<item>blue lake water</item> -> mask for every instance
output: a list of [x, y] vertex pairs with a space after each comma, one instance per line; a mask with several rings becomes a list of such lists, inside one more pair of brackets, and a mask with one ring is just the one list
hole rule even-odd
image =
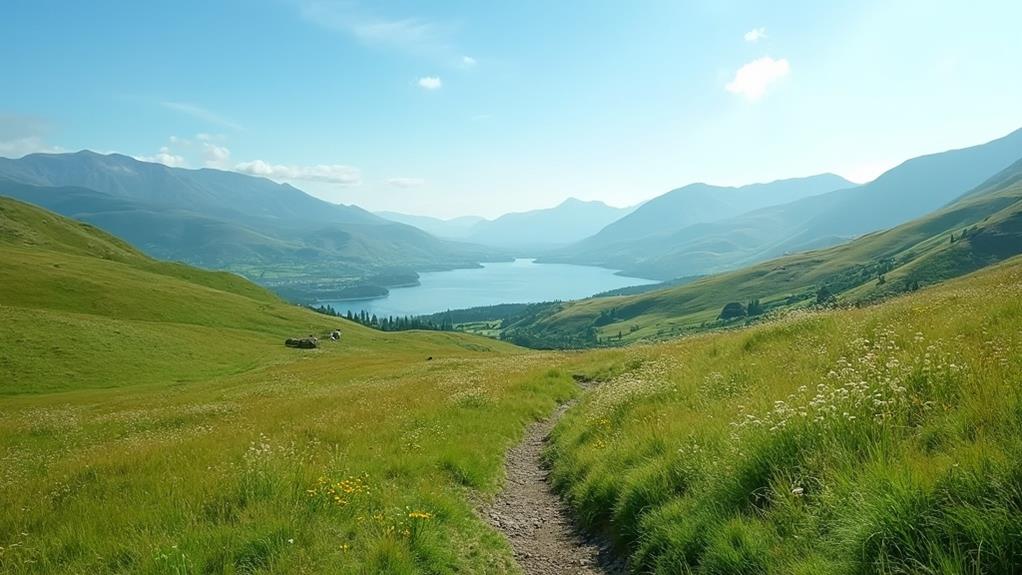
[[539, 264], [530, 259], [518, 259], [512, 262], [486, 263], [482, 268], [420, 273], [420, 286], [391, 289], [388, 296], [380, 299], [336, 302], [324, 302], [342, 313], [363, 311], [382, 317], [389, 316], [423, 315], [449, 310], [508, 303], [523, 303], [584, 298], [602, 292], [628, 286], [656, 283], [652, 280], [615, 275], [614, 270], [596, 267], [562, 264]]

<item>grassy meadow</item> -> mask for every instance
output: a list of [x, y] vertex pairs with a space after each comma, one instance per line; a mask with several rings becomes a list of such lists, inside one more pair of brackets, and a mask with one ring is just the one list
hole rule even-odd
[[1022, 261], [871, 308], [796, 314], [760, 327], [593, 355], [590, 376], [605, 381], [564, 416], [549, 451], [555, 483], [588, 528], [608, 533], [637, 573], [846, 573], [909, 574], [1017, 573], [1022, 563], [1022, 386]]
[[[501, 487], [504, 451], [521, 437], [526, 424], [549, 414], [559, 402], [581, 397], [556, 428], [548, 453], [554, 482], [585, 526], [609, 536], [637, 573], [1014, 573], [1022, 563], [1022, 358], [1022, 260], [868, 308], [796, 313], [757, 326], [663, 343], [575, 353], [537, 353], [478, 336], [444, 332], [382, 332], [292, 306], [238, 277], [154, 261], [104, 233], [17, 202], [0, 199], [0, 573], [517, 573], [508, 543], [473, 512]], [[326, 333], [340, 326], [342, 339], [309, 351], [284, 348], [284, 337]], [[572, 376], [581, 374], [602, 383], [583, 393]]]
[[6, 397], [0, 401], [0, 451], [3, 455], [0, 571], [7, 573], [169, 573], [334, 572], [339, 573], [512, 572], [505, 542], [481, 525], [471, 511], [476, 492], [494, 492], [499, 482], [504, 449], [514, 441], [525, 423], [544, 414], [575, 391], [574, 382], [562, 372], [548, 368], [544, 357], [469, 351], [437, 338], [411, 334], [427, 341], [406, 350], [400, 341], [373, 343], [357, 359], [330, 348], [266, 364], [242, 373], [189, 382]]
[[[383, 333], [291, 306], [235, 276], [156, 262], [97, 230], [9, 200], [0, 200], [0, 465], [0, 573], [375, 573], [514, 572], [509, 547], [475, 517], [472, 506], [499, 487], [504, 451], [530, 422], [577, 392], [576, 383], [547, 356], [479, 337], [439, 332]], [[284, 337], [327, 333], [340, 326], [342, 342], [325, 341], [319, 350], [285, 349]]]

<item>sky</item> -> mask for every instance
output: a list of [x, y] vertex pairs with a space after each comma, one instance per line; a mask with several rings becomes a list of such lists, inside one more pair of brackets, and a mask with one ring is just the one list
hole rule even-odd
[[733, 186], [831, 171], [861, 183], [911, 157], [985, 142], [1022, 127], [1022, 42], [1017, 41], [1022, 4], [1016, 0], [858, 0], [745, 2], [725, 0], [438, 2], [314, 0], [93, 1], [7, 0], [0, 23], [0, 48], [6, 69], [0, 81], [0, 156], [81, 150], [121, 153], [174, 166], [228, 169], [284, 181], [332, 202], [439, 217], [498, 214], [552, 206], [571, 196], [626, 207], [695, 181]]

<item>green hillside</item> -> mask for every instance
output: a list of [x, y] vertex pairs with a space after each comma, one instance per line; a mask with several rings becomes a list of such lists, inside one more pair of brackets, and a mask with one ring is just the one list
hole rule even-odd
[[635, 573], [848, 575], [1018, 573], [1022, 560], [1022, 361], [1022, 259], [1016, 257], [1005, 264], [874, 307], [800, 314], [752, 328], [588, 355], [590, 377], [603, 381], [560, 421], [548, 451], [554, 482], [588, 529], [608, 533]]
[[[585, 526], [608, 535], [638, 573], [1014, 573], [1022, 562], [1022, 480], [1018, 340], [1022, 323], [1022, 261], [1016, 259], [964, 278], [863, 309], [800, 312], [760, 326], [664, 343], [568, 354], [533, 352], [484, 338], [444, 332], [380, 332], [289, 305], [238, 276], [156, 261], [102, 231], [14, 200], [0, 198], [0, 339], [7, 344], [0, 360], [0, 569], [4, 573], [516, 573], [508, 543], [473, 512], [501, 486], [504, 451], [520, 439], [524, 426], [571, 397], [582, 397], [556, 428], [548, 453], [554, 482]], [[1007, 174], [963, 200], [957, 223], [1007, 205], [952, 245], [955, 251], [1016, 229], [1007, 214], [1021, 181]], [[340, 329], [343, 337], [311, 350], [286, 349], [282, 339]], [[948, 252], [934, 247], [913, 262]], [[597, 382], [583, 394], [575, 379]]]
[[[788, 254], [836, 245], [864, 234], [896, 226], [940, 208], [986, 180], [1022, 157], [1022, 129], [1008, 135], [981, 145], [913, 158], [890, 170], [868, 184], [841, 190], [838, 186], [792, 201], [757, 205], [748, 202], [748, 208], [722, 217], [692, 219], [692, 214], [721, 202], [721, 190], [709, 190], [695, 197], [696, 206], [687, 212], [664, 201], [685, 188], [649, 202], [629, 217], [611, 226], [596, 236], [569, 248], [552, 260], [594, 264], [622, 270], [631, 275], [667, 280], [685, 276], [724, 272]], [[628, 234], [610, 234], [647, 211], [646, 218], [634, 222]]]
[[1022, 160], [943, 209], [890, 230], [874, 233], [840, 246], [788, 256], [728, 273], [706, 277], [679, 287], [632, 296], [590, 299], [553, 306], [544, 314], [538, 314], [504, 327], [504, 337], [536, 345], [554, 344], [595, 325], [597, 334], [606, 344], [664, 337], [735, 324], [717, 319], [725, 304], [759, 301], [763, 313], [814, 306], [823, 287], [840, 302], [854, 304], [877, 299], [968, 273], [1022, 252]]
[[[7, 198], [0, 203], [0, 376], [0, 573], [114, 573], [383, 572], [509, 572], [511, 560], [506, 544], [479, 523], [464, 495], [466, 488], [492, 492], [497, 486], [504, 448], [532, 420], [575, 392], [573, 381], [541, 355], [522, 356], [522, 351], [500, 342], [461, 334], [430, 332], [382, 333], [289, 305], [238, 276], [155, 261], [97, 229]], [[310, 351], [285, 348], [284, 337], [323, 334], [340, 327], [343, 339]], [[344, 502], [327, 493], [345, 491]]]
[[0, 158], [0, 196], [13, 197], [95, 225], [130, 242], [154, 257], [180, 261], [203, 267], [233, 271], [273, 288], [288, 288], [286, 292], [311, 301], [315, 292], [357, 285], [382, 272], [446, 269], [477, 266], [479, 261], [503, 256], [492, 249], [438, 239], [416, 228], [386, 220], [357, 207], [327, 203], [288, 185], [237, 173], [208, 169], [190, 170], [143, 162], [118, 154], [103, 155], [84, 151], [73, 154], [32, 154], [16, 160]]

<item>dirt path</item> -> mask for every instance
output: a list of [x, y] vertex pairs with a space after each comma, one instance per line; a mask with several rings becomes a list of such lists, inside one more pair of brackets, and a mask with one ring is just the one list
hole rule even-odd
[[586, 538], [576, 530], [567, 507], [554, 492], [547, 480], [549, 473], [541, 458], [547, 437], [559, 418], [572, 404], [566, 404], [561, 406], [553, 416], [530, 426], [523, 441], [509, 451], [506, 460], [506, 484], [504, 490], [483, 513], [488, 522], [507, 537], [513, 548], [516, 561], [527, 575], [588, 575], [625, 573], [623, 566], [613, 562], [608, 549], [599, 543]]

